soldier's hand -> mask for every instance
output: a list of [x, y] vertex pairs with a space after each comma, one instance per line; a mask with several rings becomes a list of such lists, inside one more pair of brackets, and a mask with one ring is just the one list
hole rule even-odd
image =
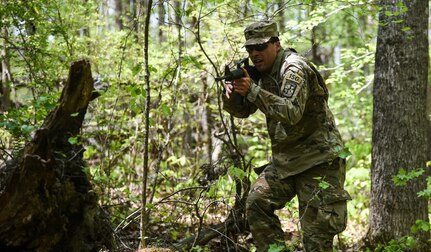
[[225, 94], [228, 99], [230, 98], [230, 94], [233, 92], [233, 84], [232, 86], [231, 82], [226, 82], [224, 86], [225, 88]]
[[233, 90], [238, 93], [242, 96], [246, 96], [248, 94], [252, 81], [247, 71], [243, 68], [241, 69], [243, 70], [245, 76], [239, 79], [234, 80], [233, 83]]

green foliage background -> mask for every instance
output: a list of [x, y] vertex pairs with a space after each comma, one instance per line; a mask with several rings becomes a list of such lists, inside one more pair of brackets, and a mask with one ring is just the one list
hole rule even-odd
[[[163, 239], [172, 242], [194, 233], [200, 214], [208, 224], [222, 221], [234, 202], [235, 178], [256, 177], [255, 173], [235, 168], [229, 150], [217, 136], [225, 131], [221, 122], [230, 123], [230, 117], [220, 109], [220, 85], [213, 80], [215, 76], [222, 73], [225, 65], [246, 56], [243, 44], [243, 28], [252, 21], [271, 18], [280, 22], [282, 46], [295, 48], [298, 52], [311, 58], [313, 42], [323, 62], [315, 62], [325, 76], [330, 93], [330, 104], [349, 151], [346, 187], [353, 197], [349, 204], [349, 226], [342, 236], [343, 243], [354, 244], [365, 232], [369, 209], [372, 96], [373, 69], [378, 10], [373, 1], [362, 0], [326, 1], [313, 0], [301, 1], [214, 0], [206, 1], [188, 0], [175, 5], [175, 1], [155, 2], [151, 15], [149, 59], [151, 88], [150, 135], [150, 179], [148, 208], [153, 212], [150, 219], [155, 234], [163, 226]], [[0, 137], [4, 159], [6, 151], [12, 155], [31, 139], [32, 132], [40, 126], [48, 112], [54, 108], [66, 79], [70, 62], [83, 58], [90, 60], [94, 76], [105, 86], [102, 95], [91, 103], [80, 138], [86, 148], [87, 172], [100, 196], [101, 203], [112, 216], [112, 221], [118, 232], [137, 229], [136, 209], [140, 207], [143, 155], [145, 90], [144, 86], [142, 28], [137, 32], [132, 27], [136, 23], [140, 28], [144, 19], [143, 14], [133, 20], [133, 7], [116, 16], [113, 1], [79, 0], [1, 1], [0, 10], [0, 26], [7, 29], [0, 36], [14, 78], [12, 100], [19, 105], [0, 114]], [[238, 147], [252, 166], [259, 166], [267, 162], [270, 152], [264, 116], [259, 112], [246, 120], [234, 119], [238, 134]], [[229, 170], [216, 179], [204, 184], [202, 166], [210, 163], [219, 171]], [[295, 218], [295, 204], [291, 203], [292, 210], [281, 213], [290, 218]], [[158, 12], [162, 5], [166, 13], [160, 26]], [[124, 28], [120, 29], [115, 21], [117, 16], [123, 21]], [[175, 14], [180, 23], [175, 24]]]

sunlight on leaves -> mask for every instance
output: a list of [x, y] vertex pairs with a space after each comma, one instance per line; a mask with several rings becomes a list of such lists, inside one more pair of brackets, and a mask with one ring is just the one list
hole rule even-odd
[[395, 185], [399, 186], [403, 186], [407, 185], [407, 182], [415, 178], [417, 178], [421, 176], [425, 171], [423, 168], [419, 168], [411, 171], [410, 172], [406, 172], [406, 170], [402, 168], [401, 168], [398, 173], [398, 174], [393, 177], [393, 181]]

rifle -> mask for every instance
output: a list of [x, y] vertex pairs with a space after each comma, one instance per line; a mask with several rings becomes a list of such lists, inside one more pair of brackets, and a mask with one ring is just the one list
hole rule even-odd
[[221, 81], [225, 80], [226, 81], [230, 81], [241, 78], [245, 76], [245, 74], [242, 68], [243, 68], [247, 71], [249, 75], [253, 80], [257, 80], [259, 78], [259, 74], [255, 67], [249, 65], [249, 58], [247, 57], [242, 59], [236, 63], [236, 69], [230, 69], [228, 65], [225, 66], [225, 72], [224, 76], [218, 77], [215, 78], [216, 81]]

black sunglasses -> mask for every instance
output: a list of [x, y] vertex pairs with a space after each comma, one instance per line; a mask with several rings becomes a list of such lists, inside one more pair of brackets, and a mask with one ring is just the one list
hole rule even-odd
[[265, 50], [268, 46], [269, 42], [261, 44], [249, 45], [245, 46], [247, 52], [250, 53], [254, 50], [258, 51], [260, 52]]

